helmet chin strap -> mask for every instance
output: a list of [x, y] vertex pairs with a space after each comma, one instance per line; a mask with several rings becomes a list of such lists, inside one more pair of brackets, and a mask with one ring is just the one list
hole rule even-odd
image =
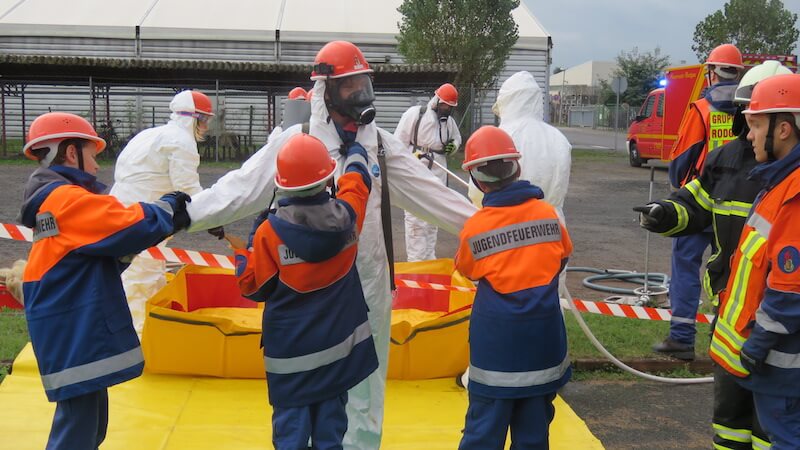
[[777, 160], [774, 151], [774, 128], [776, 124], [777, 120], [777, 115], [773, 113], [774, 114], [770, 114], [768, 129], [765, 144], [765, 150], [767, 154], [768, 162], [773, 162]]

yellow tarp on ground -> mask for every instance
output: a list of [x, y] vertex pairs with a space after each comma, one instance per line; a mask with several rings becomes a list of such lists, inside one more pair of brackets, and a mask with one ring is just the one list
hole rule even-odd
[[[266, 385], [263, 380], [230, 379], [146, 374], [136, 380], [113, 387], [110, 391], [110, 422], [108, 435], [102, 450], [138, 450], [271, 449], [270, 410], [267, 402]], [[467, 404], [467, 393], [455, 386], [452, 378], [420, 381], [388, 381], [383, 449], [398, 450], [457, 449]], [[28, 345], [15, 360], [12, 373], [0, 386], [0, 448], [19, 450], [39, 450], [45, 447], [55, 405], [46, 401], [31, 347]], [[602, 445], [590, 432], [584, 423], [559, 397], [556, 401], [556, 416], [551, 428], [551, 449], [603, 449]]]

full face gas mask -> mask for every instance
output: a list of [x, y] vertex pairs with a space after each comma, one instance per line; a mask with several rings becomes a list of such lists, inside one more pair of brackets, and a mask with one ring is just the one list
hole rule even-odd
[[452, 107], [447, 104], [442, 102], [438, 102], [436, 108], [437, 116], [440, 122], [445, 123], [447, 122], [452, 112]]
[[373, 104], [375, 97], [372, 86], [371, 77], [367, 74], [359, 74], [357, 75], [328, 80], [326, 88], [326, 103], [328, 107], [343, 115], [352, 119], [359, 125], [365, 125], [370, 123], [375, 119], [376, 110]]

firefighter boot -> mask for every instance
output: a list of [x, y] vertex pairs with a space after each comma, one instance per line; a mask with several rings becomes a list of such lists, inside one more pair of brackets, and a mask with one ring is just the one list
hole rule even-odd
[[652, 348], [653, 351], [659, 353], [678, 359], [685, 361], [693, 361], [695, 358], [694, 345], [680, 343], [668, 337], [663, 341], [654, 345]]

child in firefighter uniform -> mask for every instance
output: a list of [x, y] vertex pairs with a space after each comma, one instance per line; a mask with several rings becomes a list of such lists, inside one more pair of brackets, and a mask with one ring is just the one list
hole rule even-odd
[[757, 415], [775, 450], [797, 449], [800, 444], [800, 309], [800, 169], [800, 74], [776, 75], [758, 83], [753, 90], [749, 109], [744, 111], [750, 130], [748, 138], [753, 144], [756, 159], [760, 164], [750, 173], [752, 177], [762, 182], [764, 186], [755, 201], [732, 260], [730, 280], [720, 297], [720, 308], [709, 351], [712, 358], [727, 371], [744, 387], [752, 392]]
[[558, 277], [572, 250], [571, 240], [554, 207], [544, 201], [542, 190], [526, 181], [519, 181], [519, 155], [510, 136], [499, 128], [484, 125], [467, 141], [463, 169], [469, 171], [474, 182], [484, 193], [483, 208], [467, 221], [460, 236], [460, 243], [455, 262], [456, 268], [468, 278], [479, 281], [470, 322], [469, 406], [466, 416], [464, 435], [458, 449], [500, 450], [504, 448], [507, 431], [511, 429], [512, 449], [548, 449], [549, 422], [554, 418], [553, 401], [557, 391], [569, 380], [571, 373], [565, 328], [558, 297]]
[[258, 225], [249, 249], [244, 249], [241, 240], [228, 238], [235, 250], [239, 285], [244, 296], [256, 301], [266, 301], [263, 318], [263, 345], [269, 401], [273, 408], [273, 443], [278, 450], [306, 448], [310, 438], [313, 448], [340, 449], [347, 426], [347, 391], [377, 369], [378, 361], [367, 316], [367, 308], [355, 263], [358, 236], [363, 224], [371, 183], [365, 149], [358, 143], [351, 143], [345, 150], [344, 172], [339, 178], [335, 199], [325, 190], [337, 169], [337, 164], [321, 141], [303, 132], [290, 138], [277, 154], [275, 184], [284, 193], [276, 209]]
[[53, 112], [40, 116], [31, 123], [24, 153], [28, 158], [39, 161], [41, 167], [32, 174], [26, 186], [19, 221], [33, 230], [33, 242], [23, 279], [26, 317], [31, 341], [48, 401], [57, 403], [47, 449], [94, 450], [104, 441], [108, 422], [108, 387], [138, 377], [142, 372], [144, 364], [143, 355], [127, 304], [120, 276], [133, 256], [189, 225], [189, 217], [184, 207], [189, 195], [178, 192], [165, 195], [153, 203], [136, 203], [126, 207], [113, 196], [103, 194], [106, 189], [95, 177], [98, 167], [94, 157], [107, 146], [86, 120], [73, 114]]

